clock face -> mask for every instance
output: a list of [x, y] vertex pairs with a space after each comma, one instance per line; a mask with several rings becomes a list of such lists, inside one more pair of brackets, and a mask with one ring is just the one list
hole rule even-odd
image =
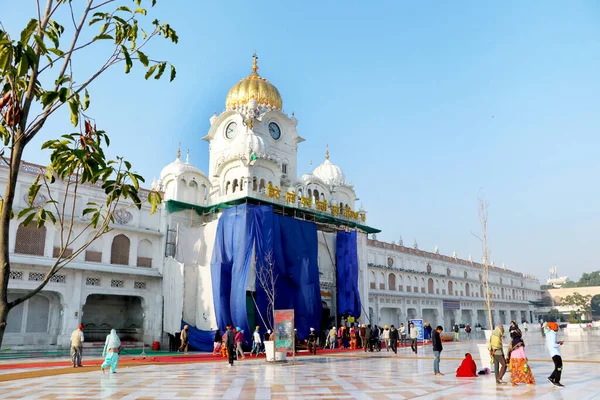
[[232, 139], [236, 136], [237, 130], [237, 123], [235, 122], [231, 122], [226, 128], [225, 135], [227, 139]]
[[269, 132], [271, 136], [274, 140], [278, 140], [281, 136], [281, 132], [279, 127], [276, 123], [272, 122], [268, 125], [269, 128]]

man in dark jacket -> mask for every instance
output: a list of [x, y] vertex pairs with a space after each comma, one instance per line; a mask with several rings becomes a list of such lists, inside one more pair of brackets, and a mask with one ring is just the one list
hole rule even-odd
[[397, 346], [399, 338], [399, 334], [398, 330], [393, 326], [395, 325], [391, 325], [389, 335], [390, 346], [392, 351], [396, 354], [397, 354]]
[[233, 331], [231, 325], [228, 325], [227, 328], [225, 344], [227, 348], [228, 356], [229, 366], [233, 366], [234, 358], [234, 354], [235, 336]]
[[434, 361], [433, 365], [434, 371], [434, 375], [439, 376], [445, 375], [441, 373], [439, 367], [441, 351], [443, 350], [442, 342], [441, 337], [441, 333], [443, 329], [440, 325], [433, 331], [432, 338], [432, 345], [434, 356]]
[[366, 325], [364, 324], [362, 324], [359, 329], [360, 344], [364, 349], [366, 346]]

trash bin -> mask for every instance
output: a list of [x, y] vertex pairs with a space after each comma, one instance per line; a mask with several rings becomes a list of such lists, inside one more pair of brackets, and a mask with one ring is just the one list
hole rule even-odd
[[159, 351], [160, 349], [160, 342], [156, 341], [154, 341], [152, 347], [153, 351]]

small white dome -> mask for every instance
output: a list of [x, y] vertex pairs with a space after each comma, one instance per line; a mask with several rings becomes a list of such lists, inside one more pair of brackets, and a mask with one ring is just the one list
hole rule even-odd
[[189, 163], [189, 159], [185, 163], [181, 161], [179, 155], [176, 160], [164, 167], [161, 171], [159, 181], [164, 181], [164, 178], [170, 175], [178, 176], [185, 173], [192, 173], [200, 175], [206, 178], [205, 174], [198, 168]]
[[313, 174], [327, 184], [332, 185], [336, 185], [345, 184], [345, 177], [340, 167], [330, 162], [328, 158], [312, 172]]

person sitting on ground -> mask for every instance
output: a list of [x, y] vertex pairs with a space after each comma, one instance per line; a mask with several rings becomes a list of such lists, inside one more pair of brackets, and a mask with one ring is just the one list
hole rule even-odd
[[456, 372], [456, 377], [477, 377], [477, 370], [476, 365], [470, 353], [466, 353], [464, 359], [461, 364], [458, 368]]

